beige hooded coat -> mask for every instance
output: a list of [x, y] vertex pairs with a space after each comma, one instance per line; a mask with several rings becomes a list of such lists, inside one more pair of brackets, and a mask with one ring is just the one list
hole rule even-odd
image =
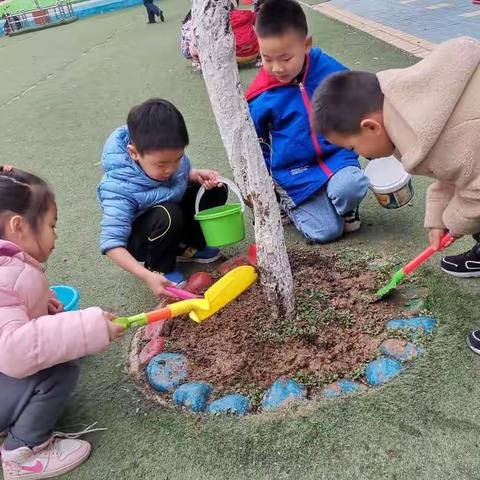
[[472, 234], [480, 232], [480, 42], [470, 38], [462, 37], [441, 44], [426, 58], [409, 68], [384, 71], [377, 74], [385, 97], [383, 114], [386, 131], [397, 149], [395, 154], [409, 173], [431, 177], [438, 180], [429, 187], [427, 194], [425, 224], [426, 228], [446, 228], [455, 234]]

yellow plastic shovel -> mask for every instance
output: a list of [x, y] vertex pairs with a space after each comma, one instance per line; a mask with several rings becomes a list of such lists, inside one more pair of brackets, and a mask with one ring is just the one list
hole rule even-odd
[[165, 320], [188, 313], [190, 318], [195, 322], [200, 323], [217, 312], [226, 305], [235, 299], [255, 282], [258, 276], [253, 266], [241, 266], [232, 270], [226, 274], [209, 288], [204, 294], [204, 298], [183, 300], [169, 305], [161, 309], [147, 313], [143, 313], [129, 317], [118, 317], [114, 322], [124, 325], [126, 329], [136, 326], [141, 326], [156, 322], [156, 321]]

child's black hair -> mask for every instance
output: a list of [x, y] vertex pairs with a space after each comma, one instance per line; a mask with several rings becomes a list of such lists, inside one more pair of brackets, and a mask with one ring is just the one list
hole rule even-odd
[[157, 98], [152, 98], [139, 105], [132, 108], [128, 116], [127, 122], [130, 138], [130, 143], [134, 145], [140, 155], [154, 151], [169, 149], [178, 149], [186, 147], [189, 142], [189, 137], [184, 118], [177, 108], [171, 103], [166, 100]]
[[305, 14], [299, 3], [295, 0], [266, 0], [262, 2], [255, 24], [255, 30], [258, 37], [263, 38], [277, 36], [282, 36], [288, 32], [292, 31], [304, 37], [308, 36], [308, 27]]
[[4, 229], [3, 218], [5, 214], [15, 214], [24, 217], [35, 231], [37, 231], [42, 221], [50, 206], [55, 202], [55, 195], [45, 181], [34, 175], [16, 168], [11, 169], [7, 169], [2, 166], [0, 169], [0, 239], [5, 235]]
[[361, 121], [369, 114], [383, 110], [383, 103], [384, 97], [377, 77], [374, 73], [354, 71], [333, 74], [320, 84], [314, 95], [313, 102], [313, 124], [318, 133], [324, 134], [335, 133], [347, 135], [359, 133]]

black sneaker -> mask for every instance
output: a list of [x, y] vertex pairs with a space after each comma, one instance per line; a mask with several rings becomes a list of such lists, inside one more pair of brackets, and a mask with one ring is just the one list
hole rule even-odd
[[344, 233], [351, 233], [359, 230], [361, 226], [361, 222], [359, 214], [359, 211], [358, 206], [356, 209], [351, 211], [344, 215]]
[[160, 10], [159, 17], [162, 23], [163, 21], [164, 23], [165, 19], [163, 13], [164, 12]]
[[453, 276], [467, 278], [476, 277], [480, 277], [480, 244], [477, 243], [472, 249], [467, 252], [458, 255], [448, 256], [444, 257], [441, 262], [441, 267], [443, 271]]
[[470, 333], [467, 337], [467, 344], [470, 349], [474, 352], [478, 354], [480, 354], [480, 330], [475, 330]]
[[291, 224], [292, 222], [291, 218], [288, 215], [282, 208], [280, 213], [282, 225], [286, 226], [287, 225]]

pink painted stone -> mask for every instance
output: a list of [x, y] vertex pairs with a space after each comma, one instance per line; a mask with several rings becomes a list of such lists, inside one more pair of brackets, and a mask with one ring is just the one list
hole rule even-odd
[[189, 278], [184, 288], [187, 291], [196, 294], [202, 295], [214, 282], [214, 280], [212, 276], [206, 272], [196, 272]]
[[381, 353], [394, 359], [400, 361], [407, 361], [412, 360], [417, 357], [423, 354], [423, 348], [405, 340], [397, 339], [387, 339], [380, 345], [379, 349]]
[[407, 341], [402, 339], [386, 339], [382, 344], [383, 347], [393, 354], [400, 355], [405, 351], [405, 347], [407, 346]]
[[164, 331], [166, 322], [164, 319], [163, 321], [159, 321], [146, 326], [143, 332], [143, 338], [146, 340], [151, 340], [160, 337], [164, 334]]
[[237, 267], [247, 265], [251, 265], [249, 258], [245, 255], [240, 255], [235, 257], [234, 257], [222, 263], [216, 270], [219, 273], [223, 275], [230, 271], [231, 270]]
[[165, 339], [162, 337], [156, 337], [149, 341], [142, 350], [139, 355], [139, 360], [141, 365], [147, 364], [155, 356], [159, 354], [163, 351], [165, 343]]

